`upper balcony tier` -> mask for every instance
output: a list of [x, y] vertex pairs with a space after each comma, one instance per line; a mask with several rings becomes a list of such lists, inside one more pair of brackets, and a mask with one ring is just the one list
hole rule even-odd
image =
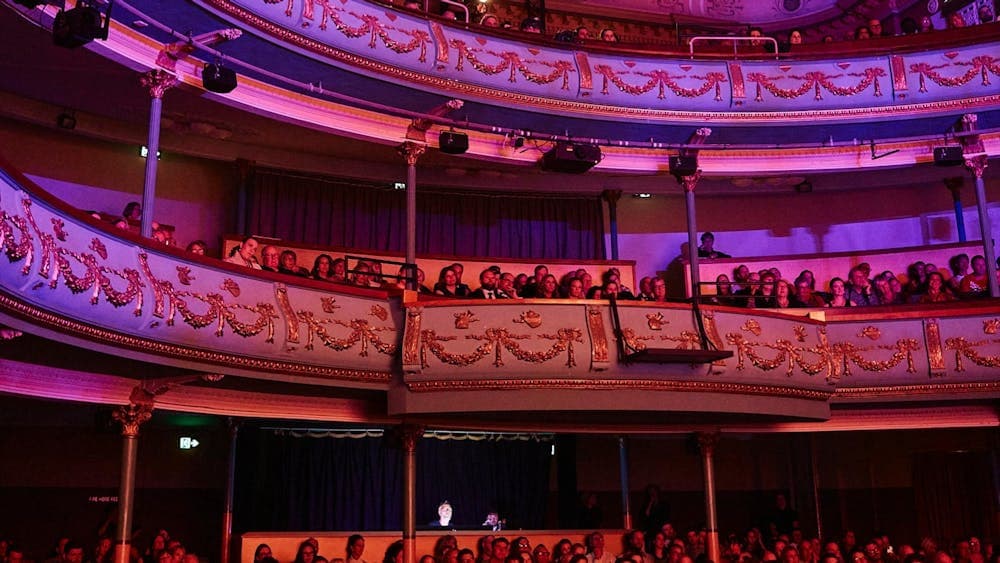
[[[460, 110], [430, 118], [441, 128], [455, 127], [470, 134], [469, 156], [534, 163], [538, 153], [513, 150], [510, 139], [544, 140], [565, 139], [604, 146], [604, 160], [597, 169], [659, 171], [669, 151], [687, 143], [695, 129], [708, 125], [712, 133], [700, 146], [706, 173], [747, 172], [747, 151], [781, 152], [797, 164], [784, 165], [784, 170], [853, 168], [858, 165], [899, 166], [931, 161], [931, 146], [945, 142], [961, 115], [975, 112], [987, 154], [1000, 153], [1000, 24], [858, 43], [806, 47], [783, 55], [697, 54], [560, 43], [521, 33], [462, 25], [362, 0], [336, 2], [240, 0], [180, 1], [133, 0], [115, 4], [110, 39], [91, 43], [90, 48], [141, 71], [161, 67], [176, 73], [183, 84], [201, 89], [203, 65], [219, 59], [240, 73], [240, 86], [230, 94], [205, 94], [218, 101], [302, 125], [387, 144], [401, 142], [411, 121], [454, 98], [466, 102]], [[230, 28], [242, 30], [242, 36], [222, 40], [214, 32]], [[902, 150], [876, 162], [876, 143], [879, 151]], [[41, 21], [50, 20], [56, 9], [47, 6]], [[185, 38], [198, 38], [192, 49]]]

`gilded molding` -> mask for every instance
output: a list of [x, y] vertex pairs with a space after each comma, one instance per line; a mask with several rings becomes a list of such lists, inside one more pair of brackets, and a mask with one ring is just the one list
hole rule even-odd
[[420, 358], [420, 339], [423, 307], [411, 307], [406, 310], [406, 323], [404, 331], [403, 350], [403, 357], [402, 361], [404, 371], [408, 373], [420, 373], [422, 368]]
[[392, 373], [369, 370], [347, 369], [255, 358], [175, 345], [107, 330], [84, 324], [53, 314], [20, 301], [0, 291], [0, 308], [5, 310], [34, 324], [132, 350], [188, 361], [206, 362], [211, 364], [258, 371], [332, 379], [372, 382], [389, 382], [392, 377]]
[[945, 373], [946, 367], [943, 353], [942, 342], [939, 323], [937, 319], [925, 319], [923, 322], [925, 340], [931, 377], [942, 377]]
[[[614, 106], [583, 101], [552, 99], [466, 83], [457, 82], [453, 79], [402, 69], [397, 66], [372, 60], [322, 43], [278, 25], [226, 0], [203, 0], [207, 5], [244, 22], [278, 39], [341, 62], [397, 80], [404, 80], [447, 91], [451, 95], [464, 95], [489, 100], [502, 105], [514, 104], [534, 108], [539, 111], [570, 112], [598, 116], [664, 121], [712, 121], [716, 123], [745, 123], [780, 120], [792, 121], [840, 120], [854, 118], [883, 118], [903, 115], [911, 117], [919, 114], [961, 110], [968, 111], [1000, 105], [1000, 95], [994, 95], [912, 104], [898, 104], [869, 107], [761, 112], [711, 111], [691, 111]], [[438, 65], [447, 64], [449, 47], [444, 31], [438, 23], [431, 21], [431, 35], [435, 38]], [[875, 83], [878, 77], [873, 74], [863, 78], [862, 82]], [[842, 87], [831, 84], [832, 91]]]
[[[703, 311], [701, 313], [703, 323], [708, 340], [716, 350], [725, 350], [725, 344], [719, 333], [715, 318], [715, 312]], [[713, 362], [713, 366], [719, 367], [723, 367], [728, 364], [724, 358]]]
[[591, 342], [591, 369], [594, 371], [603, 371], [609, 368], [609, 345], [601, 307], [588, 305], [586, 309], [587, 321], [587, 326]]
[[854, 399], [861, 399], [919, 395], [934, 395], [964, 393], [995, 393], [1000, 392], [1000, 381], [992, 382], [944, 383], [909, 385], [885, 386], [881, 387], [873, 386], [840, 388], [834, 393], [835, 398]]
[[412, 392], [465, 391], [524, 389], [631, 390], [708, 392], [787, 397], [824, 401], [833, 396], [833, 392], [791, 388], [769, 385], [698, 381], [670, 381], [647, 379], [606, 379], [560, 378], [556, 379], [532, 378], [509, 379], [447, 380], [411, 381], [406, 384]]
[[139, 431], [139, 427], [146, 422], [152, 417], [152, 407], [148, 405], [142, 405], [132, 404], [128, 406], [121, 406], [111, 412], [113, 419], [121, 424], [122, 428], [122, 436], [128, 438], [137, 438]]

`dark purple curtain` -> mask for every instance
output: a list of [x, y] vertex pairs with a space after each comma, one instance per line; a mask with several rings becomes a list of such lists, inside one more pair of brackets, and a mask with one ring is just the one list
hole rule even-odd
[[[570, 196], [563, 194], [542, 194], [448, 191], [420, 186], [417, 196], [417, 252], [423, 254], [523, 258], [604, 259], [603, 212], [599, 196]], [[303, 177], [280, 171], [254, 170], [248, 185], [246, 228], [249, 233], [303, 243], [403, 253], [405, 247], [405, 193], [384, 185], [355, 180]]]
[[933, 537], [942, 548], [960, 539], [975, 535], [981, 537], [996, 537], [995, 500], [991, 458], [989, 452], [935, 452], [917, 455], [914, 459], [914, 484], [919, 535]]
[[[234, 527], [239, 532], [258, 530], [400, 530], [402, 523], [402, 451], [390, 446], [386, 437], [301, 437], [287, 432], [247, 429], [239, 434]], [[475, 528], [482, 523], [488, 510], [496, 508], [511, 526], [537, 529], [544, 525], [548, 488], [551, 442], [528, 440], [446, 440], [425, 437], [417, 446], [417, 524], [432, 522], [439, 503], [447, 499], [454, 507], [454, 525], [459, 528]]]

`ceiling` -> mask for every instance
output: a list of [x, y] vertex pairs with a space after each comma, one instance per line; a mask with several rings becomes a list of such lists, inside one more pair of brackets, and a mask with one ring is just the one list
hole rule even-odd
[[[141, 144], [148, 119], [148, 94], [139, 84], [137, 72], [85, 49], [65, 49], [53, 46], [50, 33], [8, 9], [0, 9], [0, 28], [5, 54], [0, 60], [0, 94], [6, 98], [0, 106], [0, 115], [54, 128], [55, 115], [66, 109], [76, 113], [79, 124], [75, 133]], [[248, 159], [266, 165], [280, 166], [293, 159], [298, 169], [321, 173], [349, 170], [372, 170], [371, 163], [392, 164], [376, 168], [387, 178], [398, 178], [403, 164], [393, 145], [363, 142], [250, 113], [212, 101], [200, 89], [176, 88], [165, 95], [163, 149], [223, 160]], [[552, 174], [540, 172], [537, 167], [447, 155], [431, 150], [421, 160], [421, 179], [428, 183], [479, 188], [560, 189], [597, 192], [608, 188], [657, 193], [676, 192], [676, 183], [660, 175], [590, 174], [574, 177], [572, 182], [552, 182]], [[875, 182], [894, 185], [935, 182], [956, 172], [924, 166], [884, 171], [863, 171], [864, 183], [843, 180], [844, 176], [815, 173], [808, 177], [816, 190], [852, 189]], [[757, 193], [791, 192], [803, 176], [777, 176], [706, 178], [699, 185], [699, 193]], [[159, 0], [132, 0], [177, 26], [196, 26], [193, 31], [222, 27], [218, 22], [203, 22], [206, 16], [186, 1], [164, 4]], [[742, 133], [734, 128], [733, 135], [747, 134], [756, 141], [776, 133], [753, 127]], [[409, 101], [417, 108], [439, 98], [416, 93]], [[260, 45], [245, 37], [235, 43], [246, 54]], [[629, 5], [654, 7], [655, 2], [628, 1]], [[475, 115], [490, 115], [491, 108], [473, 108], [468, 112], [483, 110]], [[590, 0], [589, 4], [612, 4], [612, 0]], [[886, 123], [888, 135], [901, 124]], [[719, 3], [688, 1], [694, 7]], [[391, 96], [391, 92], [373, 92], [371, 96]], [[757, 10], [764, 4], [746, 2]], [[524, 150], [537, 150], [529, 144]]]

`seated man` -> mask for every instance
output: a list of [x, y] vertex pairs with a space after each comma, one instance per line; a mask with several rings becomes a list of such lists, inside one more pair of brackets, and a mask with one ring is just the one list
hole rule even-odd
[[274, 272], [278, 272], [279, 266], [279, 257], [280, 253], [277, 247], [270, 245], [266, 245], [261, 250], [261, 268], [266, 271]]
[[482, 271], [479, 278], [481, 286], [470, 294], [471, 298], [488, 299], [508, 298], [511, 297], [497, 287], [497, 276], [494, 270], [487, 268]]
[[701, 244], [698, 248], [698, 257], [703, 258], [715, 259], [718, 258], [730, 258], [730, 255], [714, 249], [714, 244], [715, 238], [713, 233], [709, 232], [705, 232], [701, 237]]

